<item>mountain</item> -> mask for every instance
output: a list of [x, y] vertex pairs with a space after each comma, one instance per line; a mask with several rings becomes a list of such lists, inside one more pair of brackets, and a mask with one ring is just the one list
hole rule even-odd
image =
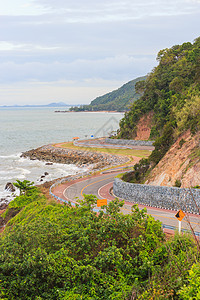
[[60, 107], [67, 106], [71, 106], [62, 102], [54, 103], [56, 102], [52, 103], [51, 103], [46, 106], [51, 107], [59, 107], [62, 106]]
[[136, 83], [140, 81], [146, 80], [146, 76], [142, 76], [144, 77], [140, 77], [128, 82], [118, 89], [108, 93], [95, 99], [88, 105], [83, 105], [78, 108], [73, 107], [69, 110], [78, 111], [101, 111], [105, 110], [112, 111], [127, 111], [130, 105], [140, 97], [140, 94], [136, 92], [135, 87]]
[[[155, 149], [152, 153], [147, 161], [141, 161], [140, 165], [134, 168], [138, 170], [132, 175], [131, 182], [145, 182], [148, 172], [148, 182], [154, 184], [172, 185], [187, 186], [198, 185], [199, 175], [199, 168], [191, 168], [194, 164], [199, 166], [200, 160], [199, 146], [200, 132], [200, 36], [192, 43], [184, 43], [181, 45], [176, 45], [169, 49], [161, 50], [158, 54], [157, 59], [159, 63], [157, 67], [149, 74], [144, 84], [139, 87], [143, 90], [142, 96], [132, 104], [130, 111], [126, 113], [124, 118], [120, 122], [120, 127], [119, 138], [137, 139], [141, 132], [149, 132], [145, 138], [155, 140]], [[180, 160], [179, 168], [183, 167], [183, 173], [177, 174], [175, 166], [178, 162], [177, 153], [185, 152], [184, 159]], [[171, 165], [172, 169], [168, 173], [168, 181], [162, 180], [165, 176], [165, 170]], [[153, 180], [150, 176], [156, 177], [155, 172], [151, 171], [158, 165], [155, 170], [157, 175], [160, 171], [160, 178]], [[192, 171], [187, 180], [183, 178], [185, 173], [189, 174], [188, 170]], [[173, 146], [176, 150], [170, 153]], [[195, 142], [191, 142], [195, 136]], [[193, 176], [196, 180], [190, 180]], [[148, 120], [148, 124], [143, 123]], [[189, 147], [190, 151], [185, 150]], [[144, 168], [147, 172], [143, 173]], [[158, 168], [162, 165], [161, 169]]]

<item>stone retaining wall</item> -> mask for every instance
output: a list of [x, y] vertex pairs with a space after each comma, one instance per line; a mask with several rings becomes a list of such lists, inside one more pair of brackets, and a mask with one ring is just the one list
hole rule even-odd
[[119, 139], [114, 139], [106, 138], [105, 141], [105, 143], [116, 145], [123, 145], [140, 146], [153, 146], [154, 141], [137, 140], [133, 140]]
[[[197, 206], [200, 207], [200, 189], [192, 189], [171, 187], [159, 186], [153, 186], [142, 184], [138, 184], [128, 183], [116, 177], [113, 186], [113, 191], [115, 196], [128, 201], [135, 203], [153, 207], [177, 210], [181, 209], [190, 213], [199, 213]], [[194, 205], [196, 200], [197, 205], [198, 206]]]

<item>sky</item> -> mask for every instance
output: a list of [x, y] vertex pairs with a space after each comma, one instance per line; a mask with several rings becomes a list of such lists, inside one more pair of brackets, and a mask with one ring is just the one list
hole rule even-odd
[[193, 42], [200, 34], [200, 0], [82, 0], [1, 0], [0, 7], [0, 105], [47, 104], [53, 102], [64, 102], [70, 104], [87, 104], [97, 97], [118, 88], [125, 83], [138, 77], [150, 73], [157, 64], [156, 57], [159, 50], [187, 42]]

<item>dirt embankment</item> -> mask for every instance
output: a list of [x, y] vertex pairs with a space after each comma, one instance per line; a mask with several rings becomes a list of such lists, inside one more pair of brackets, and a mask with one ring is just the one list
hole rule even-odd
[[142, 117], [140, 119], [137, 125], [137, 137], [136, 135], [135, 140], [147, 140], [149, 139], [152, 125], [153, 112], [149, 112], [151, 113], [146, 114]]
[[193, 187], [200, 184], [200, 132], [196, 133], [193, 137], [189, 131], [188, 131], [178, 138], [178, 139], [155, 168], [151, 173], [146, 183], [151, 185], [172, 186], [178, 185], [182, 187]]

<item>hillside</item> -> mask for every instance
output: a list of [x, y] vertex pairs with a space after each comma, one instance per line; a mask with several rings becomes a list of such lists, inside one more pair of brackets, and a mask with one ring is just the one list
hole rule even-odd
[[141, 96], [136, 92], [135, 87], [136, 83], [140, 81], [142, 81], [146, 79], [145, 75], [144, 77], [140, 77], [133, 80], [125, 84], [121, 87], [118, 89], [99, 97], [98, 97], [91, 102], [90, 105], [84, 105], [79, 107], [73, 107], [69, 110], [74, 111], [101, 111], [105, 110], [112, 111], [127, 111], [130, 105]]
[[171, 146], [169, 150], [153, 170], [150, 175], [146, 183], [152, 185], [171, 186], [184, 187], [195, 187], [200, 185], [200, 137], [200, 131], [195, 134], [196, 135], [191, 135], [190, 131], [188, 131], [181, 135], [175, 143]]
[[63, 205], [52, 200], [47, 200], [36, 187], [31, 187], [28, 181], [18, 182], [18, 186], [22, 186], [21, 195], [14, 199], [0, 218], [0, 224], [8, 222], [4, 231], [0, 236], [0, 299], [77, 300], [83, 299], [92, 300], [103, 300], [107, 299], [124, 300], [138, 299], [142, 300], [155, 299], [189, 299], [184, 296], [190, 294], [191, 299], [199, 299], [199, 278], [200, 266], [198, 262], [198, 248], [193, 239], [185, 235], [177, 235], [168, 240], [165, 239], [160, 222], [147, 215], [145, 209], [140, 210], [135, 204], [131, 214], [121, 214], [120, 209], [123, 205], [123, 201], [115, 200], [111, 202], [97, 214], [92, 210], [96, 204], [97, 198], [92, 195], [86, 195], [84, 200], [80, 201], [80, 206]]
[[[137, 173], [142, 175], [130, 180], [134, 182], [145, 182], [146, 176], [161, 160], [170, 148], [177, 140], [182, 135], [189, 131], [190, 139], [200, 131], [200, 37], [192, 43], [184, 43], [181, 45], [176, 45], [169, 49], [161, 50], [158, 54], [157, 58], [159, 65], [150, 73], [141, 89], [143, 89], [143, 94], [137, 101], [133, 103], [130, 111], [126, 113], [124, 118], [120, 121], [120, 129], [118, 137], [123, 138], [133, 139], [137, 138], [139, 125], [144, 117], [151, 116], [148, 126], [148, 137], [155, 140], [155, 149], [152, 153], [148, 161], [142, 162], [137, 167]], [[166, 164], [176, 164], [176, 159], [173, 163], [169, 154], [165, 158], [165, 165], [162, 161], [163, 169], [167, 168]], [[160, 163], [153, 173], [147, 176], [154, 178], [156, 172], [163, 173], [159, 169]], [[167, 183], [160, 178], [154, 182], [165, 184]], [[185, 160], [189, 159], [190, 153], [185, 153]], [[143, 164], [147, 173], [143, 174], [142, 169], [144, 168]], [[196, 173], [195, 168], [193, 168], [193, 177]], [[187, 165], [188, 173], [191, 165]], [[191, 148], [191, 155], [195, 150]], [[171, 180], [171, 184], [174, 185], [174, 180]], [[182, 153], [184, 147], [179, 151]], [[196, 183], [192, 182], [189, 186]], [[197, 142], [196, 148], [199, 147]]]

